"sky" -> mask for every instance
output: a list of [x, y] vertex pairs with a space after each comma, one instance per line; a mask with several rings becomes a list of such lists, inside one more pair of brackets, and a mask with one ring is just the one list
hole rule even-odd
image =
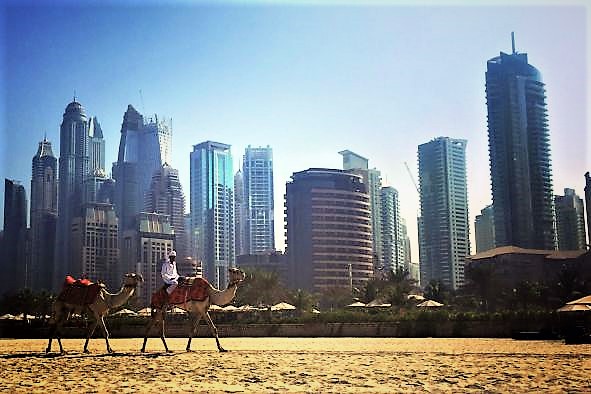
[[[397, 2], [147, 2], [4, 2], [0, 7], [0, 178], [20, 180], [30, 196], [31, 160], [45, 134], [52, 144], [54, 155], [59, 156], [59, 129], [64, 110], [75, 94], [89, 116], [98, 116], [106, 142], [107, 173], [116, 159], [122, 119], [128, 104], [149, 116], [173, 118], [172, 166], [178, 169], [189, 208], [189, 156], [193, 145], [210, 140], [231, 144], [236, 171], [247, 146], [272, 146], [274, 158], [276, 248], [284, 249], [284, 188], [292, 173], [312, 167], [342, 168], [341, 150], [348, 149], [369, 159], [369, 167], [380, 169], [384, 185], [399, 190], [402, 217], [406, 218], [414, 262], [418, 261], [416, 218], [420, 208], [418, 195], [404, 162], [418, 183], [417, 146], [439, 136], [467, 139], [468, 193], [472, 241], [474, 217], [491, 201], [485, 94], [486, 61], [511, 49], [510, 32], [515, 31], [517, 51], [527, 53], [530, 63], [539, 69], [546, 84], [555, 195], [570, 187], [583, 196], [584, 173], [590, 169], [588, 129], [589, 8], [581, 0], [556, 3], [528, 1], [475, 6], [460, 2], [416, 5]], [[0, 191], [0, 219], [3, 215], [4, 189]]]

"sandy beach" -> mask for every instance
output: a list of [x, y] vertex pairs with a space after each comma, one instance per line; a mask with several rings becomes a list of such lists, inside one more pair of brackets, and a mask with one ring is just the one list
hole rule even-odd
[[91, 354], [82, 354], [83, 339], [69, 339], [62, 341], [67, 352], [64, 356], [57, 353], [45, 354], [46, 340], [0, 340], [0, 391], [5, 392], [53, 392], [58, 391], [127, 393], [132, 392], [329, 392], [538, 392], [591, 392], [591, 345], [565, 345], [558, 341], [517, 341], [505, 339], [445, 339], [423, 338], [410, 339], [356, 338], [221, 338], [222, 345], [230, 352], [218, 353], [213, 338], [197, 338], [192, 343], [193, 352], [185, 352], [186, 339], [167, 339], [172, 352], [166, 354], [159, 339], [150, 338], [146, 353], [140, 353], [141, 339], [112, 339], [111, 344], [116, 354], [106, 354], [104, 340], [93, 339], [90, 346]]

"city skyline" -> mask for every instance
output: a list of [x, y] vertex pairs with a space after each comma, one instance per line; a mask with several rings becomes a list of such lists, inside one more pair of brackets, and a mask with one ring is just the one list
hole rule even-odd
[[[516, 31], [517, 52], [525, 52], [540, 71], [546, 85], [555, 191], [569, 186], [582, 196], [586, 163], [585, 86], [585, 18], [581, 6], [547, 7], [465, 7], [329, 6], [271, 6], [258, 3], [248, 8], [225, 2], [221, 6], [188, 5], [119, 8], [79, 6], [80, 18], [66, 29], [59, 28], [73, 6], [9, 7], [4, 45], [10, 55], [1, 64], [7, 87], [5, 113], [0, 117], [4, 142], [12, 130], [29, 136], [1, 145], [1, 176], [30, 184], [29, 161], [45, 132], [55, 148], [59, 141], [59, 118], [75, 91], [88, 114], [99, 118], [106, 143], [106, 168], [115, 161], [123, 111], [131, 103], [145, 116], [156, 113], [173, 119], [172, 167], [177, 168], [184, 190], [189, 190], [189, 155], [192, 145], [209, 139], [227, 142], [236, 158], [248, 144], [274, 148], [275, 198], [280, 207], [290, 174], [312, 167], [340, 168], [339, 150], [349, 148], [366, 157], [382, 172], [383, 185], [399, 189], [402, 215], [408, 223], [414, 258], [418, 257], [416, 218], [419, 198], [403, 165], [406, 160], [417, 180], [416, 146], [441, 135], [468, 140], [467, 160], [471, 227], [476, 214], [491, 202], [488, 162], [484, 81], [487, 60], [511, 49], [510, 31]], [[67, 61], [63, 57], [70, 46], [83, 48], [83, 61]], [[279, 210], [275, 218], [276, 234], [283, 234], [283, 215]], [[131, 13], [138, 22], [131, 27], [124, 23]], [[34, 117], [25, 116], [33, 105], [39, 106]], [[276, 236], [277, 248], [283, 249], [284, 237]], [[78, 27], [79, 34], [72, 38], [67, 32]], [[118, 35], [125, 37], [123, 45], [115, 40]], [[119, 58], [115, 62], [97, 56]], [[153, 22], [161, 28], [152, 31]]]

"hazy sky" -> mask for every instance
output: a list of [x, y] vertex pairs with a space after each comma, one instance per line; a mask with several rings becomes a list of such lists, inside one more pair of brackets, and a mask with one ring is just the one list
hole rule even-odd
[[398, 189], [413, 248], [413, 261], [418, 261], [416, 219], [419, 208], [418, 195], [403, 164], [407, 162], [417, 182], [417, 146], [439, 136], [467, 139], [469, 208], [473, 232], [473, 218], [491, 201], [484, 78], [487, 60], [511, 49], [510, 32], [515, 30], [517, 51], [527, 53], [531, 64], [540, 69], [547, 91], [555, 195], [570, 186], [583, 195], [584, 173], [591, 168], [587, 155], [588, 8], [575, 1], [562, 6], [528, 2], [519, 6], [403, 5], [392, 3], [331, 3], [330, 7], [313, 2], [303, 4], [239, 3], [109, 3], [85, 2], [36, 5], [10, 2], [1, 6], [0, 67], [0, 178], [20, 179], [30, 193], [31, 160], [45, 132], [59, 156], [59, 128], [64, 110], [75, 93], [89, 115], [98, 116], [106, 140], [107, 172], [116, 158], [123, 114], [130, 103], [142, 113], [173, 118], [173, 166], [179, 170], [189, 211], [189, 155], [193, 145], [208, 140], [231, 144], [236, 170], [247, 144], [274, 148], [276, 237], [278, 249], [284, 249], [283, 204], [285, 185], [292, 173], [312, 167], [342, 168], [340, 150], [349, 149], [370, 159], [370, 166], [381, 170], [384, 184]]

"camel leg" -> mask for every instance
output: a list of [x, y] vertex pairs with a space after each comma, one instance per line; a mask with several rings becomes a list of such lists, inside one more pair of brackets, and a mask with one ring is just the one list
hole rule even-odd
[[153, 316], [149, 321], [146, 327], [144, 338], [143, 345], [141, 349], [141, 352], [145, 352], [146, 345], [147, 343], [148, 335], [156, 320], [157, 319], [156, 316]]
[[226, 350], [222, 348], [219, 340], [217, 328], [215, 326], [208, 312], [206, 312], [205, 315], [205, 319], [209, 326], [211, 331], [215, 338], [218, 349], [221, 352], [226, 352]]
[[201, 319], [202, 318], [198, 315], [196, 316], [192, 314], [190, 314], [190, 321], [191, 325], [189, 333], [189, 337], [186, 349], [186, 351], [190, 352], [191, 342], [193, 337], [197, 334], [198, 330], [199, 323]]
[[83, 351], [85, 353], [89, 353], [88, 349], [87, 349], [89, 342], [89, 340], [92, 336], [95, 330], [98, 325], [98, 320], [95, 316], [95, 320], [94, 323], [91, 328], [87, 333], [87, 337], [85, 343]]
[[109, 335], [109, 334], [104, 321], [104, 317], [100, 315], [99, 322], [103, 331], [106, 343], [106, 345], [108, 353], [113, 353], [112, 347], [111, 349], [108, 339]]
[[166, 351], [167, 352], [171, 352], [168, 347], [165, 340], [165, 326], [164, 328], [165, 322], [165, 313], [163, 309], [162, 315], [161, 322], [160, 320], [161, 328], [161, 339]]

